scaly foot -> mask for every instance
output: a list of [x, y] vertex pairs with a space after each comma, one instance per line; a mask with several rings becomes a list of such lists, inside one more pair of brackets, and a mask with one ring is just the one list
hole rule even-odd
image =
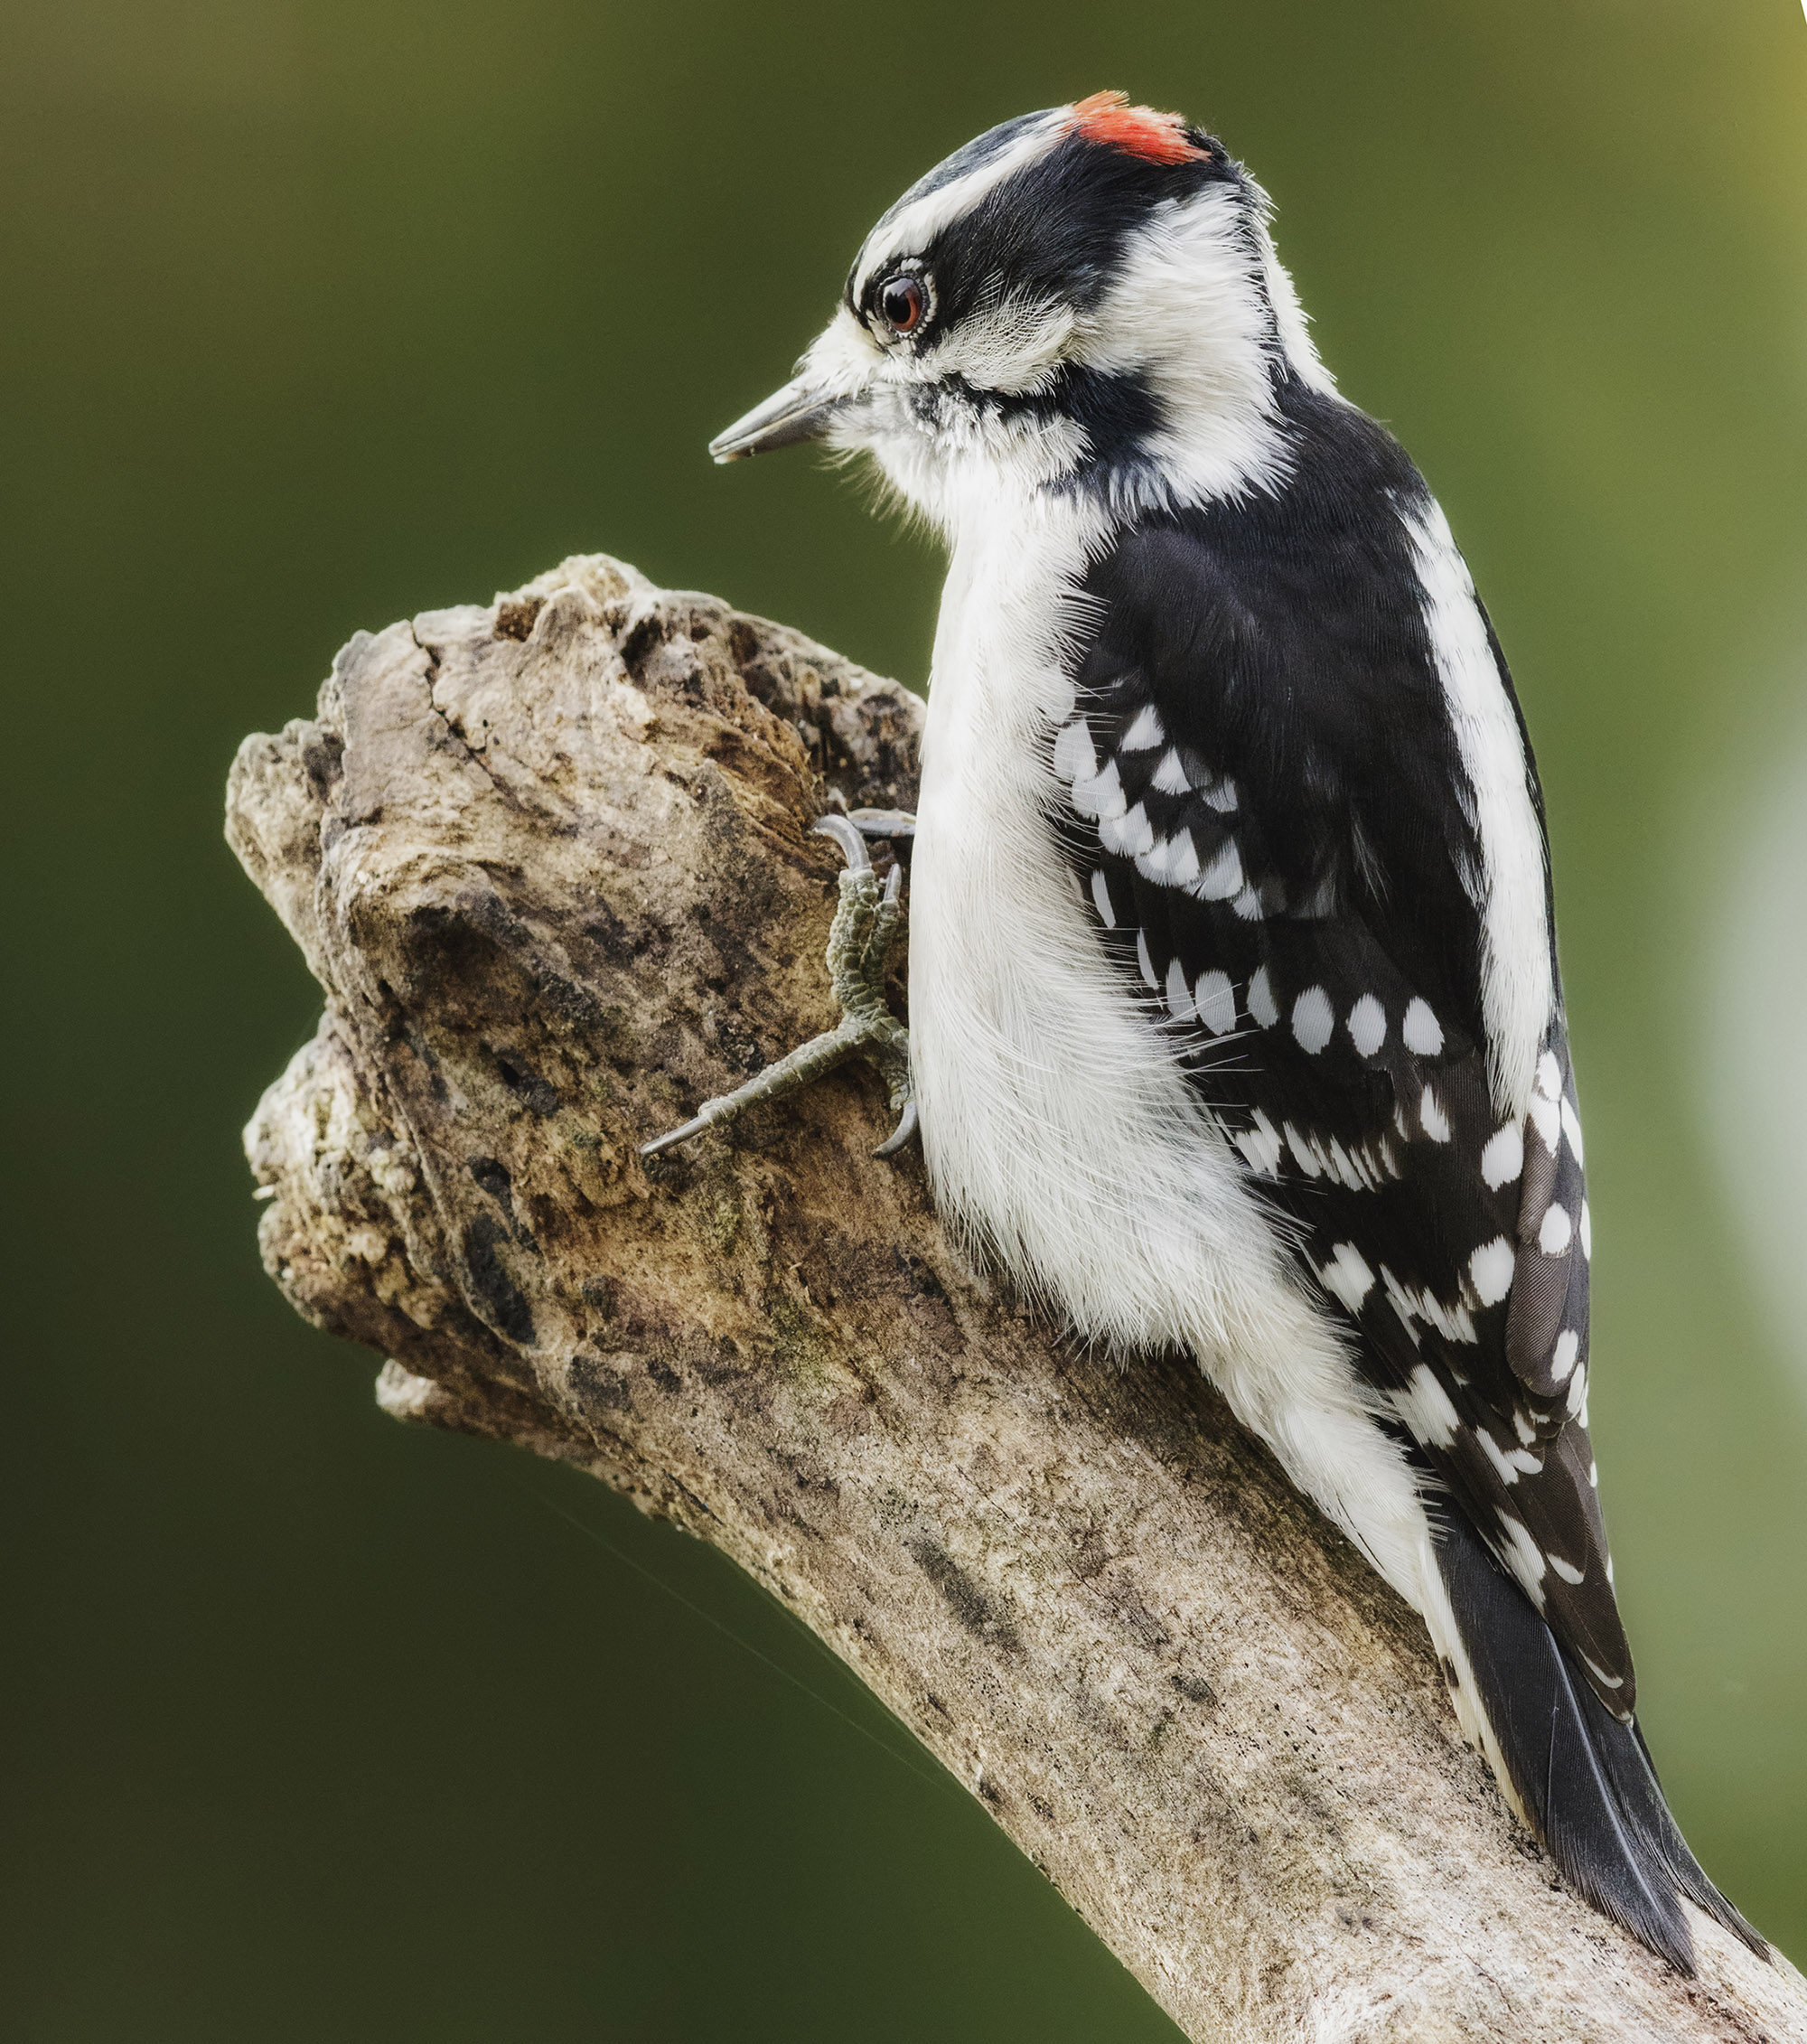
[[882, 886], [866, 849], [866, 838], [913, 837], [915, 819], [904, 812], [862, 810], [819, 819], [813, 831], [832, 838], [848, 862], [838, 881], [840, 900], [830, 933], [827, 955], [833, 990], [843, 1012], [840, 1023], [765, 1068], [728, 1096], [707, 1101], [692, 1120], [641, 1147], [641, 1157], [652, 1157], [735, 1117], [751, 1105], [784, 1097], [856, 1055], [873, 1064], [887, 1084], [892, 1110], [901, 1117], [892, 1136], [873, 1153], [882, 1158], [898, 1154], [917, 1130], [917, 1112], [910, 1081], [907, 1028], [890, 1014], [885, 997], [885, 961], [899, 917], [903, 869], [900, 863]]

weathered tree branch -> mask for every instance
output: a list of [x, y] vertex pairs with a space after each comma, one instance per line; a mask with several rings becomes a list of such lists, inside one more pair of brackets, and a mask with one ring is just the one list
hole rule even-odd
[[723, 1549], [793, 1609], [960, 1778], [1194, 2039], [1807, 2038], [1804, 1983], [1695, 1917], [1702, 1975], [1685, 1983], [1564, 1891], [1457, 1736], [1419, 1626], [1306, 1505], [1181, 1359], [1119, 1366], [1069, 1346], [1006, 1294], [960, 1270], [940, 1236], [918, 1159], [870, 1160], [887, 1123], [883, 1087], [861, 1066], [648, 1167], [635, 1147], [829, 1020], [822, 959], [838, 855], [806, 830], [836, 789], [848, 803], [909, 803], [921, 711], [913, 699], [794, 634], [595, 557], [569, 561], [517, 595], [354, 638], [323, 689], [317, 718], [245, 743], [231, 777], [229, 840], [304, 952], [328, 998], [320, 1032], [266, 1096], [248, 1131], [267, 1269], [305, 1317], [385, 1355], [378, 1396], [394, 1415], [514, 1441], [585, 1467]]

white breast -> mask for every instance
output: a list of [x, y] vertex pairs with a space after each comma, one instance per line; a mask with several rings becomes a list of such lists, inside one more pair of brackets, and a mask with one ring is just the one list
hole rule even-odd
[[912, 1059], [929, 1167], [943, 1222], [974, 1250], [993, 1255], [1084, 1334], [1131, 1349], [1179, 1344], [1193, 1351], [1241, 1419], [1269, 1444], [1296, 1484], [1338, 1521], [1400, 1592], [1423, 1611], [1436, 1577], [1424, 1512], [1400, 1453], [1371, 1422], [1375, 1402], [1353, 1369], [1343, 1336], [1305, 1294], [1227, 1143], [1188, 1087], [1171, 1045], [1103, 953], [1052, 828], [1052, 736], [1075, 700], [1058, 653], [1089, 539], [1081, 511], [1042, 502], [1034, 512], [964, 531], [950, 563], [934, 656], [909, 913]]

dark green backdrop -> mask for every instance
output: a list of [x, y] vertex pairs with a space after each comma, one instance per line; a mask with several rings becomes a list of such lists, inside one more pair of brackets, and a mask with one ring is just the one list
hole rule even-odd
[[802, 456], [716, 472], [703, 443], [787, 371], [871, 218], [922, 168], [999, 117], [1114, 84], [1212, 123], [1277, 194], [1281, 240], [1344, 387], [1400, 431], [1444, 498], [1516, 665], [1548, 783], [1595, 1189], [1598, 1452], [1653, 1746], [1700, 1856], [1761, 1925], [1807, 1955], [1807, 1374], [1760, 1310], [1711, 1132], [1715, 952], [1744, 821], [1807, 692], [1807, 27], [1799, 0], [1041, 5], [445, 0], [48, 0], [0, 12], [0, 177], [9, 1051], [10, 1578], [5, 1997], [31, 2039], [1158, 2039], [1167, 2025], [978, 1810], [874, 1746], [902, 1739], [783, 1618], [710, 1558], [568, 1475], [379, 1419], [368, 1358], [304, 1329], [260, 1274], [238, 1129], [317, 1013], [300, 961], [220, 843], [220, 784], [237, 738], [299, 713], [351, 630], [494, 590], [589, 547], [804, 626], [880, 670], [922, 677], [938, 569]]

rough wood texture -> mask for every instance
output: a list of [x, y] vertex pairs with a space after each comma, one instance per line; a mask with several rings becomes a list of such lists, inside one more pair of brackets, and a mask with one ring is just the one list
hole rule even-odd
[[515, 595], [354, 638], [323, 689], [317, 718], [245, 743], [231, 778], [229, 837], [327, 992], [321, 1030], [267, 1095], [248, 1131], [268, 1270], [306, 1318], [385, 1355], [378, 1396], [395, 1415], [514, 1441], [583, 1467], [721, 1547], [797, 1613], [975, 1794], [1194, 2039], [1807, 2038], [1807, 1992], [1792, 1967], [1765, 1965], [1698, 1916], [1701, 1978], [1684, 1983], [1565, 1892], [1461, 1745], [1418, 1623], [1289, 1488], [1183, 1362], [1084, 1356], [950, 1258], [913, 1153], [890, 1167], [867, 1156], [887, 1125], [882, 1087], [862, 1066], [647, 1167], [634, 1148], [829, 1020], [823, 960], [838, 858], [806, 829], [837, 788], [850, 804], [909, 802], [921, 708], [911, 697], [789, 632], [595, 557], [572, 560]]

